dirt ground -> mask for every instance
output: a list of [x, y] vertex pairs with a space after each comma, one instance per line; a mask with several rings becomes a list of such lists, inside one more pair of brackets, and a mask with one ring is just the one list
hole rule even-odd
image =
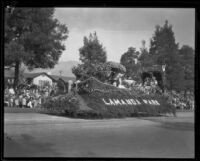
[[194, 158], [194, 112], [178, 112], [177, 117], [152, 117], [136, 118], [116, 119], [94, 120], [74, 119], [43, 114], [35, 113], [5, 113], [4, 118], [4, 131], [5, 135], [4, 140], [4, 157], [94, 157], [141, 158]]

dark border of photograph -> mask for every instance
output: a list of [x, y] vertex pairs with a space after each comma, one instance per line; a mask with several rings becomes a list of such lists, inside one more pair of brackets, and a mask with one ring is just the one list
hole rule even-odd
[[[108, 1], [102, 0], [87, 0], [83, 1], [77, 0], [45, 0], [39, 1], [5, 0], [4, 2], [0, 1], [2, 6], [1, 9], [1, 22], [4, 22], [4, 7], [8, 6], [15, 7], [92, 7], [121, 8], [195, 8], [195, 108], [195, 159], [185, 158], [180, 160], [196, 160], [200, 159], [199, 137], [199, 128], [200, 126], [199, 121], [200, 111], [198, 107], [199, 105], [199, 98], [198, 100], [199, 92], [199, 71], [200, 67], [199, 62], [199, 54], [200, 48], [199, 50], [200, 43], [199, 39], [200, 33], [200, 2], [191, 0], [183, 1], [179, 0], [173, 1], [155, 1], [157, 0], [151, 1], [143, 0], [139, 1], [125, 0], [106, 0]], [[52, 158], [48, 157], [42, 158], [4, 158], [3, 154], [4, 146], [4, 121], [3, 94], [3, 83], [1, 83], [1, 142], [1, 159], [4, 160], [66, 160], [123, 160], [174, 160], [176, 158], [169, 158], [171, 159], [163, 158]], [[4, 81], [3, 77], [4, 73], [3, 69], [4, 63], [4, 45], [3, 41], [4, 33], [4, 23], [1, 23], [1, 78], [1, 82]]]

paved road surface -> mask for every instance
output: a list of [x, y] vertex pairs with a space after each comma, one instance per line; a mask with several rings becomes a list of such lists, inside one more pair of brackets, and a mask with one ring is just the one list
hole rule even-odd
[[191, 112], [186, 112], [184, 113], [178, 113], [178, 118], [170, 117], [163, 117], [133, 118], [121, 119], [93, 120], [73, 119], [42, 114], [34, 113], [5, 113], [5, 123], [4, 156], [7, 157], [129, 157], [133, 158], [137, 157], [146, 158], [158, 158], [194, 158], [194, 114]]

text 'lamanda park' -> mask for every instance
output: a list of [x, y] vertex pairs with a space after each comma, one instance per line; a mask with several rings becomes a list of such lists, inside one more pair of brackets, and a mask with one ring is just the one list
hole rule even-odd
[[103, 101], [105, 105], [115, 105], [113, 106], [122, 105], [139, 105], [143, 104], [154, 105], [160, 105], [160, 103], [156, 100], [154, 100], [150, 99], [152, 100], [141, 99], [141, 101], [140, 101], [137, 99], [106, 99], [102, 98], [102, 102]]

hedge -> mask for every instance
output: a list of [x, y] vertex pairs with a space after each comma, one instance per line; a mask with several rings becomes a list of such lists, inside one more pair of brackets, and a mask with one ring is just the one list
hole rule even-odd
[[76, 111], [79, 109], [79, 101], [77, 97], [75, 95], [71, 94], [65, 94], [54, 97], [47, 97], [43, 103], [41, 107], [43, 108], [45, 112], [55, 114], [63, 114], [71, 116], [75, 115]]

